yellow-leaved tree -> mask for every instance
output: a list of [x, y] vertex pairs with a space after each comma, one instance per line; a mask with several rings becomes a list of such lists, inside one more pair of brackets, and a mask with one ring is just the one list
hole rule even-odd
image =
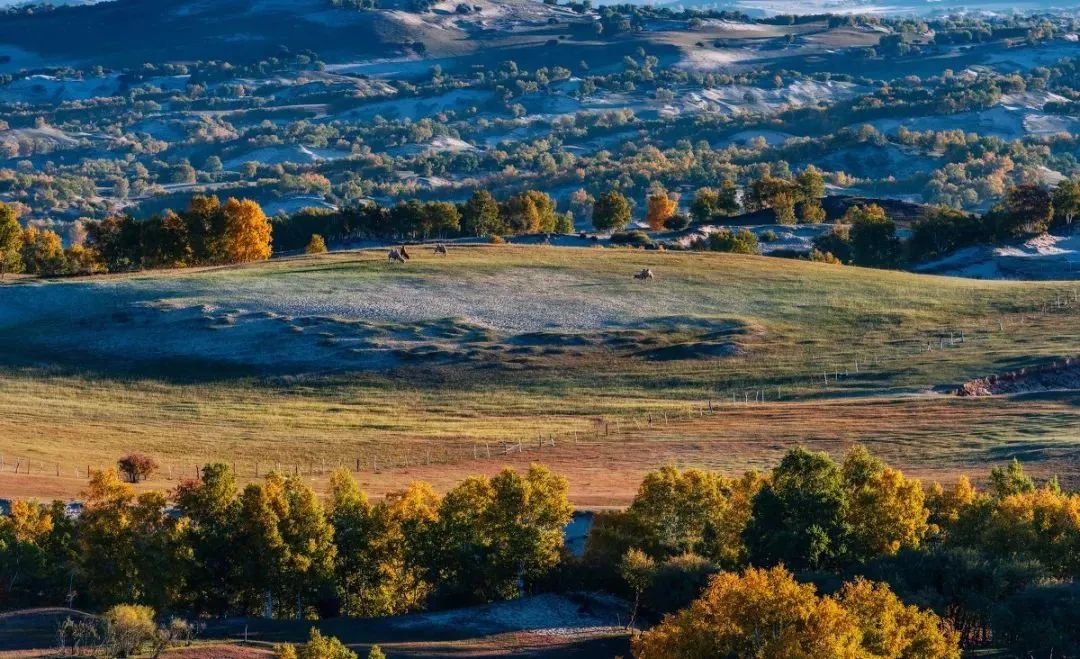
[[271, 224], [259, 204], [251, 200], [240, 200], [229, 198], [223, 208], [225, 220], [225, 257], [228, 262], [239, 263], [268, 259], [271, 255]]
[[664, 189], [658, 189], [649, 194], [647, 198], [646, 221], [652, 230], [662, 230], [666, 221], [671, 218], [676, 214], [678, 207], [678, 203], [676, 199], [671, 197]]
[[769, 658], [774, 657], [799, 658], [827, 657], [844, 658], [914, 658], [959, 659], [958, 635], [943, 627], [936, 614], [903, 604], [886, 585], [858, 579], [847, 584], [837, 596], [818, 597], [813, 585], [798, 583], [782, 565], [769, 569], [748, 568], [743, 574], [722, 573], [714, 577], [700, 598], [632, 642], [637, 659], [729, 657]]

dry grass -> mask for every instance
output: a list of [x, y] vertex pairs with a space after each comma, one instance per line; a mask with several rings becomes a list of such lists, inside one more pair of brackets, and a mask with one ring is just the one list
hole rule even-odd
[[[1037, 469], [1075, 478], [1077, 399], [1064, 395], [1039, 398], [959, 401], [928, 393], [933, 387], [1077, 352], [1079, 323], [1072, 284], [983, 282], [727, 255], [502, 246], [455, 250], [447, 260], [421, 254], [406, 268], [387, 268], [383, 252], [338, 253], [228, 269], [116, 277], [45, 285], [46, 297], [26, 297], [26, 282], [0, 291], [24, 303], [0, 318], [0, 451], [5, 457], [0, 493], [74, 497], [82, 485], [86, 467], [108, 466], [128, 450], [140, 450], [158, 457], [177, 480], [208, 460], [234, 461], [245, 475], [276, 465], [315, 468], [364, 460], [366, 486], [379, 493], [421, 476], [445, 486], [466, 472], [495, 469], [503, 459], [472, 461], [473, 445], [557, 435], [561, 440], [538, 456], [571, 476], [577, 503], [600, 506], [627, 500], [641, 471], [667, 460], [737, 471], [771, 462], [782, 448], [798, 441], [835, 449], [856, 440], [870, 443], [888, 458], [921, 474], [937, 476], [1017, 454], [1039, 460]], [[421, 361], [389, 370], [365, 371], [350, 367], [338, 348], [289, 343], [285, 330], [264, 346], [263, 356], [308, 353], [288, 370], [208, 366], [181, 351], [157, 360], [146, 345], [110, 331], [112, 314], [138, 303], [161, 302], [289, 312], [290, 322], [303, 317], [303, 305], [334, 306], [330, 321], [353, 325], [375, 312], [396, 332], [406, 333], [445, 316], [433, 302], [449, 294], [467, 300], [465, 322], [491, 333], [480, 346], [491, 353], [482, 361]], [[225, 352], [246, 336], [229, 329], [162, 325], [152, 316], [127, 332], [164, 344], [189, 331], [196, 346], [208, 336]], [[541, 348], [523, 354], [499, 352], [537, 324], [589, 339], [582, 348]], [[733, 327], [744, 354], [725, 358], [692, 357], [713, 330]], [[653, 345], [685, 347], [692, 358], [669, 361], [646, 359], [634, 353]], [[377, 290], [412, 290], [406, 310], [382, 300]], [[706, 418], [673, 419], [711, 403], [727, 405]], [[647, 265], [658, 273], [658, 281], [642, 286], [629, 275]], [[12, 474], [12, 455], [33, 460], [31, 476]], [[765, 391], [767, 404], [731, 406], [751, 393]], [[573, 432], [581, 442], [605, 422], [610, 434], [568, 447]], [[456, 339], [421, 339], [457, 355]], [[621, 332], [641, 345], [614, 344], [608, 339]], [[385, 471], [386, 464], [408, 459], [410, 468]], [[371, 458], [381, 460], [382, 474], [370, 474]], [[430, 461], [453, 458], [456, 464], [415, 466]], [[667, 413], [669, 424], [647, 424]], [[32, 299], [60, 301], [59, 309]]]

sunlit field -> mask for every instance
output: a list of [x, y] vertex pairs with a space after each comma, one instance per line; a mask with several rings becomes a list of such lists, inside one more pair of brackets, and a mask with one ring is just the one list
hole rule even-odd
[[[271, 468], [302, 472], [320, 481], [331, 465], [358, 466], [372, 492], [401, 485], [403, 471], [438, 483], [506, 464], [542, 459], [569, 476], [577, 503], [601, 505], [626, 501], [640, 472], [666, 461], [736, 471], [773, 462], [782, 450], [800, 441], [839, 451], [854, 441], [865, 442], [890, 462], [933, 477], [1018, 456], [1030, 461], [1032, 470], [1075, 480], [1080, 421], [1075, 393], [959, 399], [950, 390], [965, 380], [1076, 354], [1080, 329], [1075, 284], [962, 280], [768, 258], [719, 254], [508, 246], [455, 247], [445, 258], [417, 248], [409, 264], [389, 264], [382, 250], [280, 259], [252, 266], [55, 281], [24, 280], [1, 287], [0, 449], [5, 493], [74, 497], [85, 483], [86, 469], [107, 465], [133, 449], [150, 454], [163, 464], [149, 487], [194, 475], [195, 466], [210, 459], [234, 463], [244, 479]], [[652, 267], [656, 280], [637, 282], [631, 274]]]

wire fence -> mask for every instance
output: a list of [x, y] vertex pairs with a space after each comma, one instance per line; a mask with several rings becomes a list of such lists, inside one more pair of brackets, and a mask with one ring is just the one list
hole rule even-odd
[[[1033, 312], [964, 325], [947, 326], [912, 337], [889, 342], [872, 351], [849, 354], [843, 362], [836, 358], [803, 372], [734, 387], [717, 388], [709, 396], [661, 410], [593, 420], [589, 428], [496, 440], [445, 439], [407, 440], [397, 445], [378, 444], [364, 448], [363, 454], [288, 460], [207, 460], [229, 464], [238, 478], [260, 478], [272, 471], [288, 475], [311, 477], [327, 476], [335, 468], [347, 468], [356, 473], [383, 473], [422, 467], [477, 462], [527, 454], [541, 454], [550, 448], [604, 444], [632, 432], [668, 427], [754, 405], [800, 401], [838, 389], [859, 378], [870, 378], [896, 363], [909, 363], [913, 357], [938, 352], [983, 348], [996, 337], [1039, 320], [1080, 311], [1080, 287], [1067, 294], [1062, 292]], [[0, 454], [0, 473], [87, 479], [93, 471], [113, 467], [115, 463], [85, 464]], [[183, 464], [170, 462], [159, 465], [155, 478], [176, 481], [200, 478], [204, 462]]]

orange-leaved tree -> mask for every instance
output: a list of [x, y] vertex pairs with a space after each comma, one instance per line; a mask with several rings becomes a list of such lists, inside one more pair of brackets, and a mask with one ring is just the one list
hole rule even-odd
[[225, 257], [228, 262], [239, 263], [268, 259], [271, 254], [271, 224], [259, 204], [251, 200], [240, 200], [229, 198], [223, 208], [225, 219]]

